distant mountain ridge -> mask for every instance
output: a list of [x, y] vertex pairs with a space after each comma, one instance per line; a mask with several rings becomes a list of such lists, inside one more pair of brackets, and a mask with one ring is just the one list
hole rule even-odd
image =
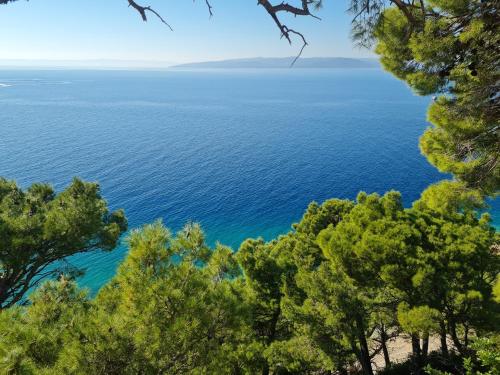
[[[295, 57], [273, 58], [258, 58], [234, 59], [226, 60], [201, 62], [181, 64], [172, 66], [171, 68], [202, 69], [224, 69], [247, 68], [289, 68]], [[317, 57], [315, 58], [299, 58], [292, 67], [297, 68], [379, 68], [380, 65], [377, 59], [363, 58], [324, 57]]]

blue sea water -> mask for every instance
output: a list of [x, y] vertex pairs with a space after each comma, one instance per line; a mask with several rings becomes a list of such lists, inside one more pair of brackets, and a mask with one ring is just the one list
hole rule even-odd
[[[69, 184], [73, 176], [100, 183], [103, 195], [112, 209], [125, 208], [131, 229], [160, 218], [175, 231], [189, 220], [201, 222], [211, 244], [219, 241], [236, 249], [244, 238], [261, 236], [270, 239], [289, 230], [292, 223], [300, 219], [309, 202], [315, 200], [320, 202], [333, 197], [354, 198], [359, 190], [382, 193], [392, 188], [401, 191], [408, 206], [430, 184], [446, 177], [435, 170], [418, 151], [418, 139], [427, 125], [424, 117], [430, 99], [415, 96], [404, 84], [380, 70], [291, 70], [199, 71], [0, 71], [0, 176], [16, 180], [23, 188], [37, 181], [50, 182], [59, 190]], [[79, 283], [95, 291], [114, 274], [117, 266], [126, 254], [126, 245], [112, 252], [79, 255], [70, 260], [88, 270]], [[497, 222], [500, 205], [495, 201], [492, 211]]]

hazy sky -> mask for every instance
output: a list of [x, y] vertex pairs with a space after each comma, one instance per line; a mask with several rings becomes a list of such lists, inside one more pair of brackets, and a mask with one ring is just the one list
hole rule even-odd
[[[185, 62], [232, 58], [265, 56], [288, 56], [296, 54], [301, 45], [298, 39], [292, 47], [279, 38], [279, 32], [272, 20], [256, 0], [212, 0], [214, 15], [210, 20], [203, 0], [143, 0], [144, 5], [150, 5], [159, 11], [174, 28], [172, 32], [152, 16], [148, 23], [144, 23], [136, 12], [127, 6], [127, 0], [21, 0], [15, 3], [0, 7], [0, 59], [39, 59], [62, 60], [103, 59]], [[323, 21], [301, 17], [287, 19], [288, 25], [304, 33], [310, 44], [305, 51], [304, 56], [374, 57], [371, 52], [354, 48], [349, 37], [351, 15], [346, 14], [347, 0], [326, 0], [324, 8], [318, 13]]]

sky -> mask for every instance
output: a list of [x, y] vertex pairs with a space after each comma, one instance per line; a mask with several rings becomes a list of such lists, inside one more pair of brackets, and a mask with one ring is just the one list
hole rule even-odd
[[[254, 57], [282, 57], [296, 55], [302, 43], [298, 40], [291, 46], [281, 38], [276, 25], [262, 7], [258, 6], [256, 0], [211, 0], [214, 14], [210, 19], [204, 0], [142, 0], [137, 3], [153, 6], [172, 26], [173, 32], [151, 15], [148, 23], [143, 23], [137, 12], [127, 6], [127, 0], [21, 0], [8, 5], [0, 6], [0, 63], [10, 60], [118, 60], [178, 63]], [[307, 57], [375, 57], [371, 51], [356, 48], [350, 40], [350, 15], [346, 13], [348, 0], [326, 0], [324, 8], [317, 13], [321, 21], [308, 17], [285, 17], [288, 26], [301, 31], [310, 42], [303, 55]], [[299, 0], [288, 0], [292, 3]]]

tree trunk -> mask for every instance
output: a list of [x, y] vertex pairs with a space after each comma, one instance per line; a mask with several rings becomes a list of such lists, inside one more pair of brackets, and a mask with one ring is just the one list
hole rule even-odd
[[387, 346], [385, 342], [383, 344], [382, 342], [382, 347], [384, 358], [385, 363], [385, 367], [388, 368], [391, 366], [391, 363]]
[[440, 321], [440, 333], [441, 349], [442, 355], [446, 358], [448, 358], [449, 355], [447, 343], [447, 336], [446, 327], [444, 321]]
[[428, 354], [429, 342], [429, 333], [426, 333], [422, 341], [422, 357], [425, 362], [426, 359]]
[[388, 348], [387, 347], [387, 335], [384, 326], [382, 326], [381, 331], [381, 344], [384, 357], [385, 365], [386, 368], [389, 368], [391, 365]]
[[355, 342], [351, 342], [351, 347], [353, 352], [355, 353], [356, 357], [362, 368], [362, 373], [365, 375], [373, 375], [373, 371], [371, 365], [371, 361], [368, 354], [368, 356], [365, 355], [366, 351], [360, 348], [358, 350], [358, 348]]
[[459, 352], [461, 355], [465, 355], [463, 346], [458, 337], [456, 330], [456, 326], [455, 322], [450, 322], [449, 325], [450, 336], [451, 336], [453, 342], [455, 347]]
[[362, 367], [364, 375], [373, 375], [373, 370], [371, 364], [371, 358], [370, 360], [369, 350], [365, 334], [364, 326], [362, 318], [358, 315], [356, 318], [356, 323], [358, 334], [359, 348], [360, 346], [359, 354], [358, 358]]
[[419, 337], [415, 334], [412, 334], [411, 337], [412, 348], [413, 356], [416, 358], [420, 358], [421, 354], [420, 341]]
[[361, 362], [364, 374], [367, 375], [373, 375], [373, 370], [371, 365], [371, 361], [369, 353], [369, 351], [366, 339], [362, 334], [359, 338], [360, 342]]
[[417, 334], [412, 334], [411, 337], [412, 346], [413, 362], [414, 368], [415, 366], [413, 373], [417, 374], [421, 374], [422, 364], [422, 354], [420, 344], [420, 339]]

